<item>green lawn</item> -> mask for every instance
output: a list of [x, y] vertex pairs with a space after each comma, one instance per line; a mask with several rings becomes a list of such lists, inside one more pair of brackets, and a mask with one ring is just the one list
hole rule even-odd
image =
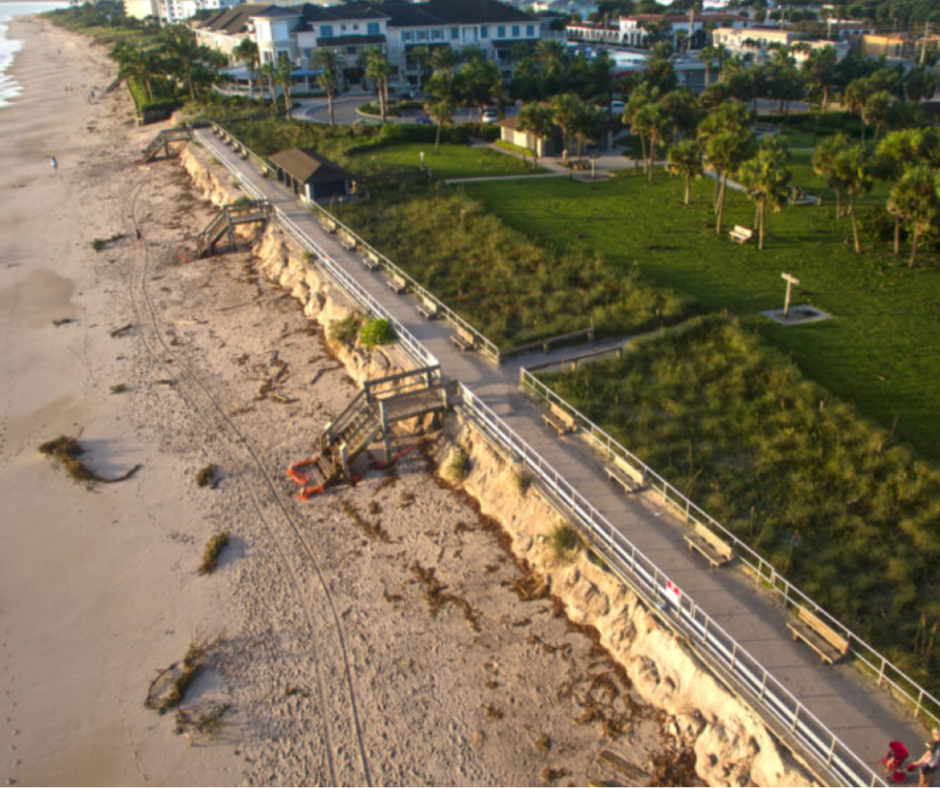
[[[889, 429], [893, 427], [925, 457], [940, 460], [940, 357], [932, 351], [940, 316], [940, 274], [935, 259], [924, 258], [924, 266], [909, 271], [905, 261], [892, 258], [888, 241], [867, 241], [864, 255], [857, 256], [850, 249], [851, 227], [847, 218], [835, 221], [833, 197], [826, 192], [824, 207], [788, 207], [779, 214], [768, 214], [768, 247], [760, 253], [754, 244], [740, 246], [714, 234], [710, 199], [714, 182], [704, 179], [695, 183], [693, 205], [681, 205], [682, 184], [659, 171], [653, 187], [632, 175], [592, 185], [553, 179], [480, 183], [463, 187], [505, 223], [561, 251], [600, 252], [615, 274], [638, 265], [642, 279], [694, 297], [709, 311], [727, 310], [757, 327], [768, 342], [793, 357], [803, 372], [843, 399], [855, 403], [862, 414]], [[833, 321], [799, 327], [781, 328], [756, 314], [761, 310], [782, 306], [784, 291], [781, 272], [790, 272], [802, 280], [794, 302], [810, 302], [835, 316]], [[726, 213], [725, 228], [753, 222], [753, 205], [743, 194], [730, 193]], [[794, 156], [794, 183], [812, 190], [822, 186], [809, 165], [809, 153]], [[859, 206], [862, 214], [885, 199], [883, 184]]]
[[489, 176], [522, 175], [534, 173], [531, 166], [514, 157], [484, 148], [471, 148], [465, 145], [441, 145], [439, 153], [434, 153], [434, 143], [400, 143], [378, 147], [373, 151], [364, 151], [351, 157], [351, 161], [366, 160], [375, 165], [420, 170], [420, 152], [425, 151], [425, 166], [431, 169], [436, 179], [444, 179]]

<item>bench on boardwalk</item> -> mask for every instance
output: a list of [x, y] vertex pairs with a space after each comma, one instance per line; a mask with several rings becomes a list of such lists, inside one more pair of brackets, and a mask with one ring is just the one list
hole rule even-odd
[[387, 287], [394, 293], [399, 294], [406, 292], [407, 288], [407, 282], [400, 275], [392, 273], [386, 280]]
[[422, 298], [417, 307], [418, 312], [427, 320], [431, 320], [436, 319], [439, 315], [439, 309], [437, 303], [428, 298]]
[[551, 404], [549, 411], [542, 414], [542, 420], [549, 426], [556, 430], [560, 436], [570, 432], [572, 433], [577, 430], [577, 422], [574, 416], [569, 413], [555, 404]]
[[376, 253], [371, 250], [366, 250], [363, 255], [363, 262], [366, 268], [370, 271], [375, 271], [379, 269], [381, 265], [381, 262]]
[[697, 551], [707, 560], [712, 568], [716, 568], [732, 562], [734, 555], [733, 547], [725, 542], [709, 529], [700, 524], [696, 523], [693, 532], [684, 537], [690, 551]]
[[618, 456], [614, 456], [614, 465], [605, 466], [605, 473], [609, 480], [620, 485], [626, 494], [632, 494], [646, 488], [647, 484], [645, 472], [637, 469], [624, 459]]
[[348, 251], [352, 251], [356, 249], [357, 245], [357, 240], [345, 231], [341, 231], [338, 235], [341, 246]]
[[319, 217], [319, 221], [324, 230], [331, 234], [336, 232], [337, 228], [337, 224], [332, 218], [322, 215]]
[[733, 230], [729, 231], [729, 235], [732, 241], [743, 244], [752, 239], [753, 235], [753, 231], [751, 229], [738, 225], [736, 225]]
[[458, 326], [455, 333], [451, 334], [451, 340], [455, 346], [462, 351], [467, 351], [474, 350], [476, 346], [475, 338], [470, 332], [463, 328]]
[[846, 656], [849, 650], [849, 641], [833, 630], [814, 614], [804, 607], [799, 607], [798, 620], [788, 623], [788, 628], [791, 632], [794, 640], [802, 640], [820, 655], [823, 663], [834, 664]]

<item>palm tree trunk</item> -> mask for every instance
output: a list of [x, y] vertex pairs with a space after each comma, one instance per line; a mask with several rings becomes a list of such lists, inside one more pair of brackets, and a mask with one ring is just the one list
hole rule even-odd
[[920, 233], [919, 224], [915, 223], [912, 241], [912, 247], [911, 256], [909, 260], [909, 267], [913, 269], [916, 259], [916, 255], [918, 247]]
[[721, 180], [721, 186], [719, 194], [717, 210], [716, 235], [721, 235], [723, 213], [723, 208], [726, 188], [727, 174], [723, 174]]
[[437, 125], [435, 144], [435, 154], [439, 153], [439, 145], [441, 130], [442, 123], [439, 121]]
[[691, 177], [688, 171], [685, 175], [685, 188], [684, 205], [689, 205], [690, 201], [690, 187]]
[[823, 108], [822, 110], [825, 114], [828, 110], [829, 100], [829, 89], [828, 85], [823, 85]]
[[836, 199], [836, 219], [842, 218], [841, 193], [841, 189], [835, 189]]
[[898, 257], [900, 252], [900, 216], [894, 216], [894, 239], [893, 256]]
[[720, 189], [721, 173], [716, 169], [715, 178], [715, 185], [713, 193], [713, 210], [717, 215], [719, 193]]
[[761, 201], [758, 199], [755, 204], [755, 213], [753, 225], [753, 229], [759, 229], [761, 217]]
[[642, 156], [644, 164], [645, 169], [647, 165], [647, 159], [646, 138], [642, 133], [639, 135], [641, 143], [641, 148]]
[[705, 87], [708, 88], [710, 81], [710, 64], [709, 60], [706, 60], [705, 65]]
[[331, 127], [335, 125], [334, 110], [334, 106], [333, 101], [334, 99], [333, 90], [331, 87], [328, 91], [328, 101], [329, 123]]
[[759, 239], [758, 250], [761, 251], [764, 249], [765, 230], [765, 198], [762, 198], [759, 202]]
[[849, 211], [851, 219], [853, 232], [854, 247], [856, 254], [860, 254], [861, 252], [855, 208], [855, 192], [850, 190], [850, 204]]
[[648, 183], [653, 183], [653, 175], [655, 152], [656, 136], [651, 134], [649, 144], [649, 165], [647, 171], [647, 177]]

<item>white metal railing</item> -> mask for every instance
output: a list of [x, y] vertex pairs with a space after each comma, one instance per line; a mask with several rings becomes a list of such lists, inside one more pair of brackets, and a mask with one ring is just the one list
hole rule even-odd
[[[403, 280], [411, 291], [423, 300], [434, 304], [438, 314], [452, 324], [473, 336], [480, 350], [498, 364], [500, 363], [500, 351], [499, 347], [433, 294], [382, 253], [362, 238], [327, 209], [316, 203], [310, 203], [313, 211], [327, 218], [334, 223], [337, 229], [356, 241], [357, 246], [369, 251], [387, 271]], [[254, 163], [265, 172], [272, 174], [273, 170], [268, 163], [254, 153], [238, 139], [220, 125], [213, 122], [212, 127], [215, 133], [230, 141], [234, 147], [242, 149]]]
[[[459, 384], [460, 400], [458, 407], [476, 428], [507, 451], [511, 459], [521, 461], [531, 470], [552, 497], [575, 515], [581, 524], [595, 533], [606, 548], [616, 569], [650, 605], [671, 611], [674, 623], [717, 658], [719, 664], [749, 690], [755, 703], [784, 725], [846, 785], [886, 786], [885, 782], [862, 761], [754, 658], [703, 611], [625, 537], [543, 458], [463, 384]], [[282, 210], [274, 205], [272, 215], [282, 228], [305, 250], [332, 281], [370, 315], [389, 320], [403, 348], [421, 366], [433, 366], [440, 363], [413, 335], [367, 292]], [[263, 195], [224, 157], [219, 160], [250, 195], [262, 200]], [[529, 375], [586, 425], [592, 423]], [[645, 467], [630, 453], [610, 438], [629, 460]]]
[[940, 722], [940, 701], [865, 641], [780, 574], [773, 565], [686, 496], [610, 435], [532, 374], [528, 369], [521, 369], [520, 376], [522, 386], [540, 399], [565, 411], [575, 419], [583, 431], [602, 452], [611, 458], [619, 458], [645, 474], [651, 488], [662, 495], [665, 503], [669, 505], [690, 523], [699, 525], [714, 532], [723, 540], [733, 544], [736, 555], [743, 564], [754, 573], [756, 581], [763, 583], [782, 598], [786, 606], [801, 606], [806, 607], [849, 641], [851, 650], [855, 657], [877, 676], [878, 686], [886, 685], [913, 706], [915, 719], [923, 713], [933, 726]]
[[534, 449], [464, 385], [460, 384], [460, 409], [469, 421], [504, 448], [513, 462], [522, 462], [544, 486], [547, 492], [567, 509], [596, 536], [616, 568], [652, 606], [668, 613], [673, 623], [687, 634], [745, 687], [749, 693], [833, 772], [841, 784], [883, 786], [885, 781], [857, 756], [754, 658], [617, 529]]

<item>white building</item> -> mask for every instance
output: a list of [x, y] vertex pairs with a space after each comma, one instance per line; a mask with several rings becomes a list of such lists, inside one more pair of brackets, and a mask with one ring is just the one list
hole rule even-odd
[[517, 43], [533, 45], [542, 39], [543, 30], [539, 18], [495, 0], [429, 0], [417, 3], [404, 0], [387, 0], [379, 6], [357, 1], [329, 7], [310, 5], [237, 6], [194, 25], [199, 41], [229, 54], [245, 36], [256, 42], [262, 63], [276, 63], [283, 53], [301, 70], [309, 69], [313, 52], [319, 48], [331, 48], [344, 56], [343, 80], [348, 85], [358, 84], [363, 77], [356, 61], [363, 48], [378, 47], [386, 53], [391, 66], [390, 83], [399, 85], [418, 84], [419, 64], [410, 54], [417, 47], [435, 48], [449, 46], [458, 49], [477, 47], [501, 67], [504, 77], [511, 74], [510, 50]]

